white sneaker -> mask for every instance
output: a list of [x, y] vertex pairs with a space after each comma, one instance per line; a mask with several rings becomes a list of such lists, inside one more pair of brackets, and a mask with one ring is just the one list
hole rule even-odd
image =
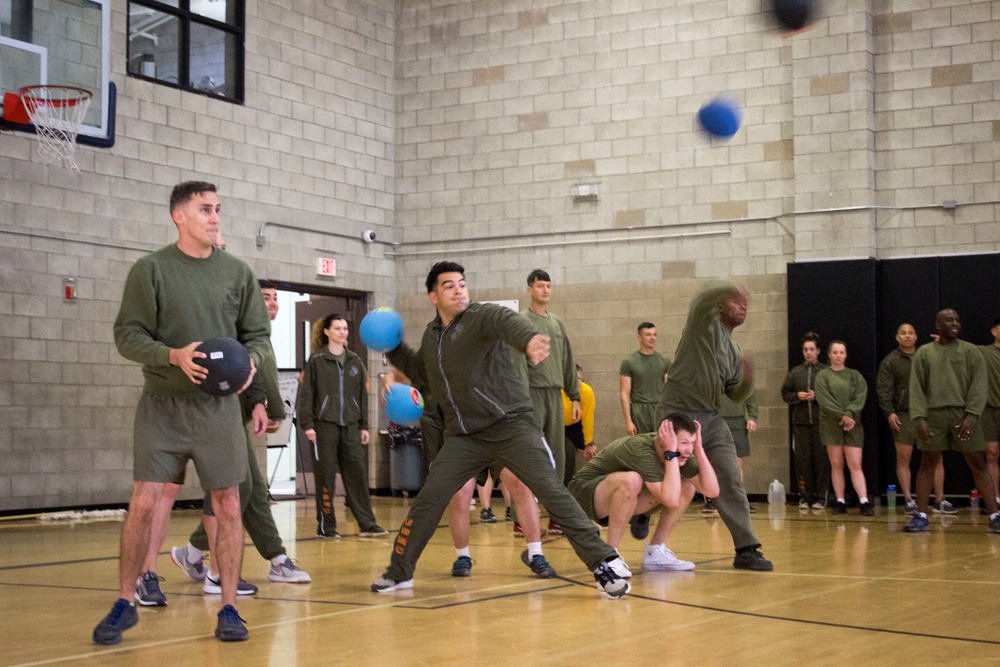
[[610, 565], [613, 561], [601, 563], [593, 572], [596, 584], [599, 590], [612, 598], [619, 598], [627, 594], [630, 590], [630, 585], [627, 580], [617, 575]]
[[632, 577], [632, 573], [623, 558], [619, 557], [617, 559], [607, 562], [607, 566], [620, 578], [626, 579]]
[[684, 571], [696, 569], [693, 562], [678, 559], [672, 551], [663, 544], [647, 544], [644, 554], [642, 564], [644, 570], [673, 571]]
[[279, 565], [271, 564], [267, 579], [273, 582], [298, 583], [310, 583], [311, 579], [310, 575], [302, 570], [290, 559], [286, 557], [285, 561]]
[[[204, 580], [203, 592], [206, 594], [215, 595], [221, 594], [222, 590], [220, 576], [213, 576], [210, 571], [206, 576]], [[238, 581], [237, 592], [237, 596], [255, 595], [258, 591], [258, 587], [240, 578]]]

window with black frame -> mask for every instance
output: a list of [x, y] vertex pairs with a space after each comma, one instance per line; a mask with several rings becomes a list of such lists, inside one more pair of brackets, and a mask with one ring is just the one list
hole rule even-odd
[[236, 102], [244, 102], [244, 36], [245, 0], [128, 0], [128, 75]]

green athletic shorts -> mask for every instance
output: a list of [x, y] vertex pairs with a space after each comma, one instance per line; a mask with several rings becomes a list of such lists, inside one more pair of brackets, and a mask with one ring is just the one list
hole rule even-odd
[[142, 391], [137, 407], [134, 428], [134, 481], [183, 484], [187, 460], [193, 460], [203, 488], [207, 491], [235, 486], [245, 479], [248, 472], [247, 445], [238, 395], [214, 397], [200, 392], [189, 397], [179, 398]]
[[916, 444], [917, 438], [914, 426], [908, 412], [896, 412], [897, 416], [900, 421], [900, 431], [893, 431], [893, 439], [895, 443], [911, 446]]
[[985, 451], [985, 441], [979, 420], [974, 426], [970, 440], [964, 442], [959, 439], [957, 426], [965, 417], [965, 408], [942, 408], [929, 410], [926, 420], [930, 427], [933, 435], [929, 444], [918, 439], [918, 449], [929, 451], [945, 451], [972, 452]]
[[735, 444], [737, 457], [740, 458], [747, 458], [750, 454], [750, 446], [746, 421], [743, 419], [735, 419], [731, 420], [727, 419], [726, 422], [729, 427], [731, 433]]
[[980, 422], [985, 442], [1000, 442], [1000, 407], [996, 407], [987, 405], [979, 421]]
[[864, 442], [864, 434], [860, 419], [857, 420], [854, 428], [850, 431], [844, 431], [842, 426], [836, 421], [821, 416], [819, 423], [820, 438], [821, 442], [824, 446], [842, 446], [863, 448]]

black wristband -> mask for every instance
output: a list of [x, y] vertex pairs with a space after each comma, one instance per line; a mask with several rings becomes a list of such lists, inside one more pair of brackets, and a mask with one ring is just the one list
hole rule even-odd
[[665, 461], [669, 461], [681, 456], [680, 452], [669, 450], [664, 452], [664, 457], [663, 457]]

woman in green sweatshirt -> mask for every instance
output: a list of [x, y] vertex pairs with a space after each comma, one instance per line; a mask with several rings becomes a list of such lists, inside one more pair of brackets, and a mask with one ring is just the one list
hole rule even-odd
[[874, 512], [869, 502], [865, 477], [862, 467], [863, 429], [860, 423], [860, 415], [866, 401], [868, 388], [863, 376], [857, 371], [845, 367], [847, 355], [846, 346], [842, 341], [833, 340], [828, 347], [829, 367], [818, 374], [815, 383], [816, 400], [820, 407], [819, 427], [821, 440], [826, 447], [831, 466], [831, 479], [837, 499], [832, 514], [846, 514], [844, 464], [846, 459], [852, 483], [861, 503], [861, 516], [873, 516]]

